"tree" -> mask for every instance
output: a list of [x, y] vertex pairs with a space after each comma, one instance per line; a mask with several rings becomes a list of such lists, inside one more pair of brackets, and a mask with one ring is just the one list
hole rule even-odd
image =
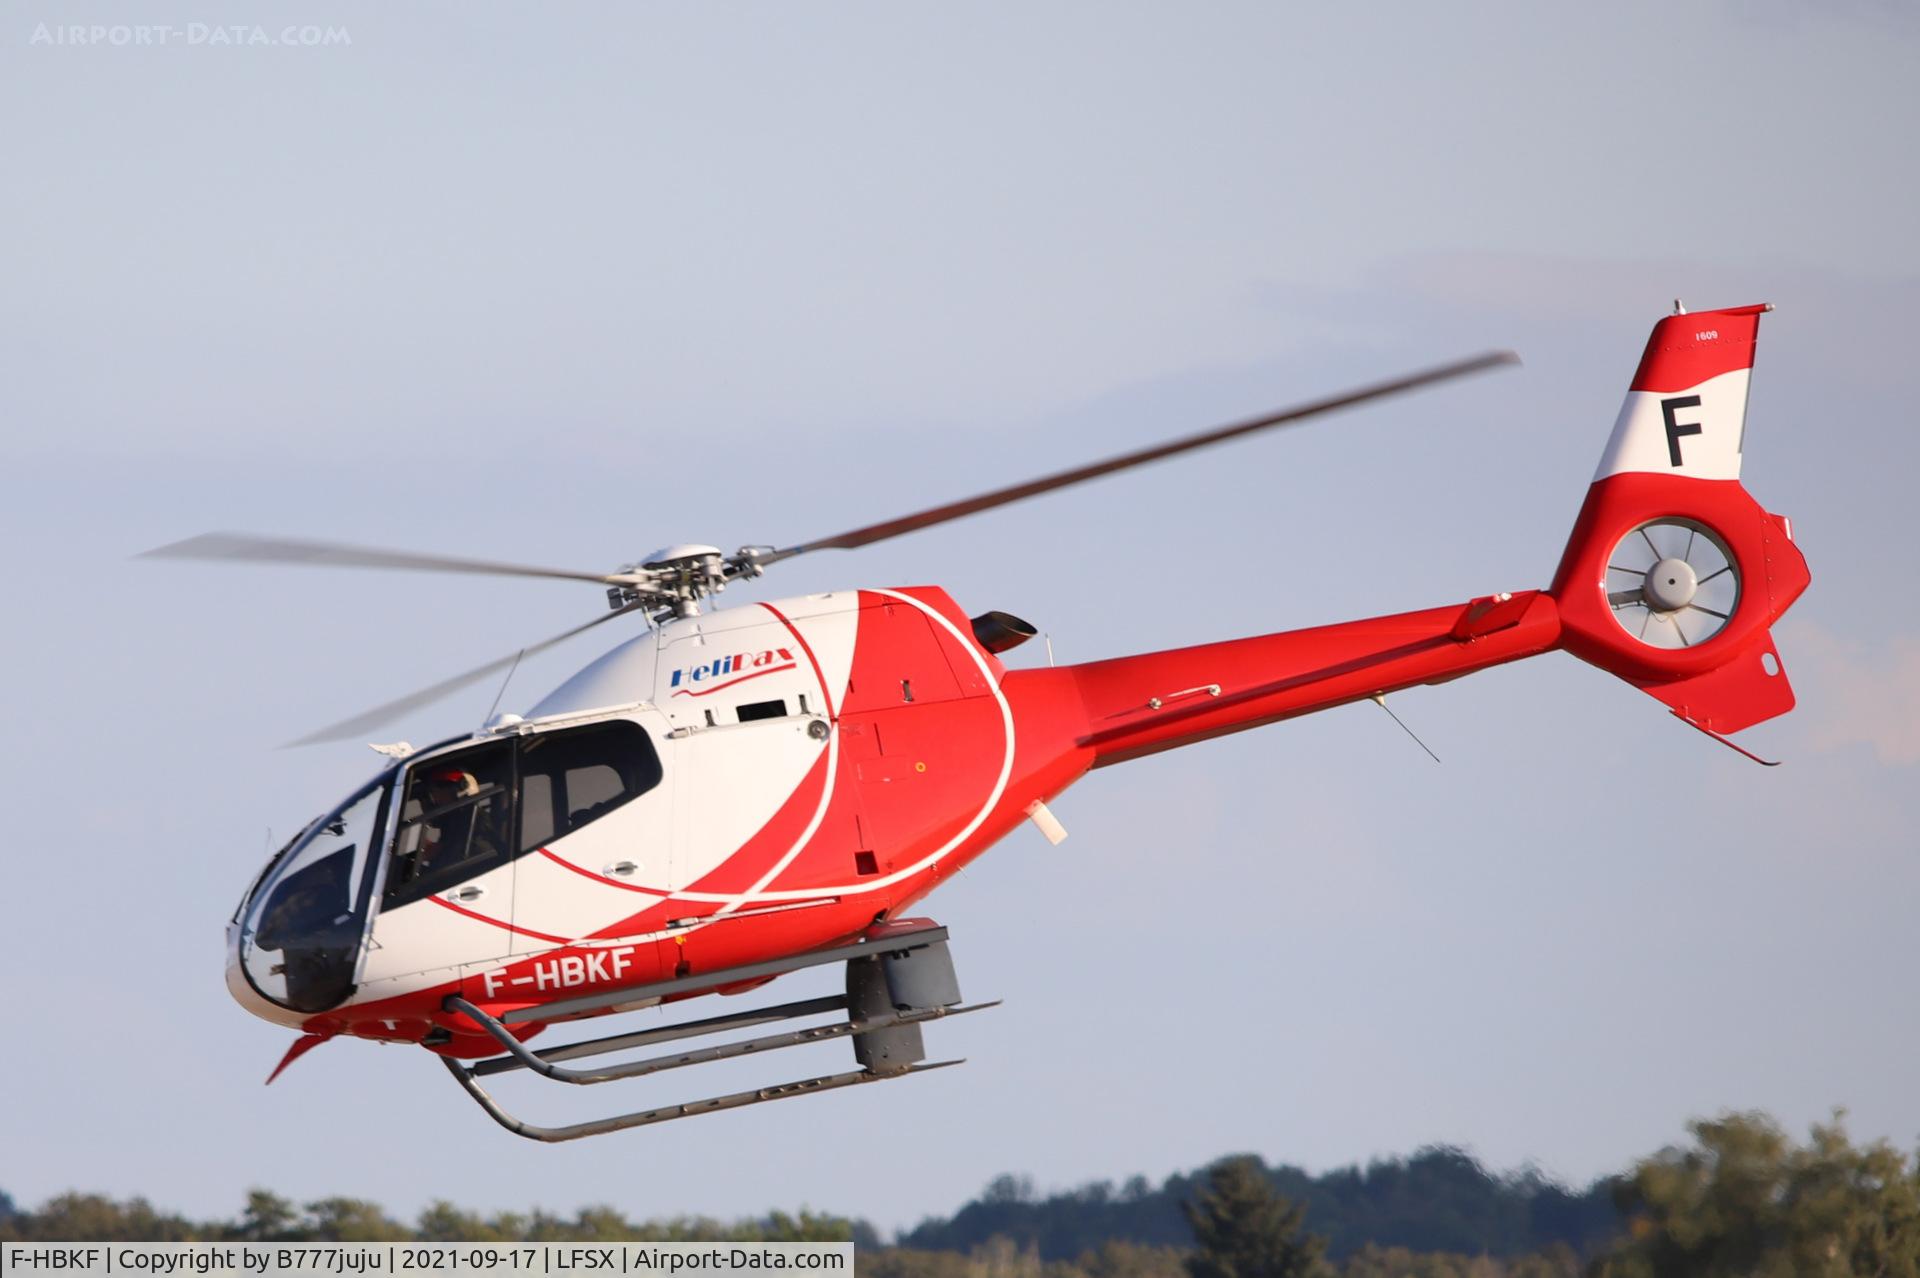
[[497, 1216], [489, 1221], [476, 1213], [463, 1210], [444, 1200], [435, 1200], [418, 1214], [413, 1235], [419, 1241], [448, 1242], [491, 1242], [516, 1240], [523, 1236], [525, 1226], [524, 1218], [510, 1215]]
[[1083, 1253], [1073, 1266], [1088, 1278], [1183, 1278], [1185, 1271], [1185, 1253], [1178, 1249], [1110, 1240], [1096, 1248]]
[[776, 1242], [842, 1242], [855, 1240], [856, 1223], [846, 1218], [815, 1212], [803, 1207], [796, 1215], [777, 1210], [757, 1223], [756, 1231], [760, 1240]]
[[1027, 1204], [1035, 1201], [1035, 1192], [1031, 1177], [1003, 1173], [992, 1180], [981, 1193], [979, 1201], [990, 1204]]
[[955, 1252], [894, 1248], [859, 1253], [856, 1258], [857, 1278], [974, 1278], [971, 1263], [966, 1257]]
[[307, 1218], [300, 1229], [300, 1237], [313, 1240], [359, 1242], [407, 1241], [412, 1237], [411, 1232], [386, 1216], [377, 1203], [347, 1197], [334, 1196], [306, 1204]]
[[230, 1232], [233, 1237], [243, 1240], [259, 1242], [279, 1241], [291, 1238], [297, 1226], [298, 1214], [292, 1202], [265, 1189], [256, 1188], [248, 1191], [246, 1206], [238, 1223]]
[[1293, 1205], [1274, 1188], [1258, 1158], [1243, 1156], [1216, 1163], [1207, 1173], [1205, 1187], [1182, 1205], [1198, 1250], [1185, 1262], [1189, 1278], [1319, 1278], [1332, 1272], [1323, 1258], [1326, 1240], [1303, 1232], [1305, 1207]]
[[1506, 1278], [1579, 1278], [1582, 1268], [1579, 1258], [1565, 1243], [1556, 1243], [1541, 1252], [1515, 1258], [1507, 1262]]
[[1766, 1115], [1747, 1113], [1691, 1123], [1694, 1145], [1667, 1150], [1640, 1163], [1618, 1189], [1620, 1208], [1629, 1215], [1629, 1235], [1593, 1267], [1603, 1278], [1703, 1278], [1879, 1275], [1885, 1278], [1920, 1278], [1920, 1168], [1909, 1168], [1905, 1157], [1883, 1142], [1857, 1149], [1848, 1141], [1839, 1112], [1831, 1123], [1814, 1125], [1808, 1145], [1798, 1146]]
[[180, 1216], [158, 1212], [143, 1198], [137, 1197], [122, 1203], [98, 1194], [66, 1193], [49, 1200], [36, 1212], [18, 1214], [0, 1226], [0, 1238], [29, 1241], [52, 1240], [181, 1242], [209, 1236]]

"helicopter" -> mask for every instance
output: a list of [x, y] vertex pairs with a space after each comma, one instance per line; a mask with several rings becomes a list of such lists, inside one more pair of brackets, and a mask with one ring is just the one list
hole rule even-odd
[[[1005, 611], [970, 614], [939, 587], [859, 588], [717, 610], [701, 604], [797, 555], [863, 546], [1106, 475], [1517, 361], [1495, 351], [818, 540], [783, 547], [677, 544], [610, 572], [573, 571], [273, 537], [214, 532], [146, 552], [150, 557], [325, 565], [580, 580], [606, 590], [608, 612], [551, 639], [310, 735], [296, 744], [361, 737], [384, 720], [514, 667], [525, 657], [621, 617], [647, 623], [527, 710], [434, 745], [380, 744], [384, 768], [278, 850], [252, 881], [226, 928], [226, 983], [246, 1011], [301, 1032], [270, 1077], [317, 1044], [345, 1036], [426, 1047], [491, 1118], [518, 1135], [550, 1143], [908, 1076], [960, 1062], [927, 1060], [925, 1024], [995, 1005], [963, 1002], [945, 928], [911, 909], [984, 850], [1029, 822], [1056, 844], [1066, 833], [1047, 805], [1089, 770], [1560, 649], [1653, 695], [1683, 722], [1761, 763], [1728, 735], [1791, 710], [1795, 700], [1769, 631], [1811, 581], [1788, 520], [1763, 509], [1739, 482], [1749, 381], [1762, 305], [1689, 313], [1679, 304], [1655, 324], [1551, 584], [1395, 615], [1070, 665], [1009, 669], [1000, 657], [1038, 632]], [[856, 1069], [552, 1127], [509, 1114], [481, 1080], [518, 1069], [575, 1086], [629, 1079], [837, 1039], [851, 1040]], [[844, 965], [844, 991], [535, 1049], [527, 1043], [554, 1026], [754, 990], [786, 973]]]

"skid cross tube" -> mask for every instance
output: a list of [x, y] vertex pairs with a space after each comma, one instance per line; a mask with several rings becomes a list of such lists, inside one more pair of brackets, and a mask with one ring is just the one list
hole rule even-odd
[[[530, 1053], [543, 1061], [556, 1062], [730, 1030], [847, 1009], [847, 1001], [843, 995], [834, 995], [709, 1018], [539, 1050]], [[470, 1067], [475, 1076], [485, 1076], [529, 1067], [514, 1055], [483, 1059]]]
[[556, 1143], [673, 1120], [868, 1083], [887, 1081], [964, 1063], [960, 1059], [920, 1064], [892, 1074], [859, 1070], [792, 1082], [680, 1104], [557, 1127], [547, 1127], [526, 1123], [505, 1112], [473, 1078], [469, 1071], [447, 1057], [442, 1060], [459, 1083], [494, 1120], [516, 1135], [548, 1143]]
[[498, 1018], [506, 1024], [556, 1020], [583, 1013], [594, 1012], [642, 999], [663, 998], [674, 994], [700, 991], [875, 954], [907, 951], [948, 939], [948, 931], [943, 925], [911, 932], [903, 932], [852, 944], [638, 986], [511, 1010]]

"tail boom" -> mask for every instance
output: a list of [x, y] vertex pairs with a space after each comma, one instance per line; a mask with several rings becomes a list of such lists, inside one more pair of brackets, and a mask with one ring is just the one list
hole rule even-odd
[[1069, 674], [1084, 710], [1085, 729], [1078, 740], [1096, 768], [1419, 684], [1444, 682], [1478, 670], [1547, 651], [1558, 644], [1560, 625], [1554, 600], [1539, 591], [1528, 591], [1427, 610], [1168, 651], [1117, 658], [1035, 675]]

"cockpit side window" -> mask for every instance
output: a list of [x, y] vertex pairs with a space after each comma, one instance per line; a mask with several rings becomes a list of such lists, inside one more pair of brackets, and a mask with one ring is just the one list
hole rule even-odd
[[631, 721], [614, 720], [583, 727], [521, 738], [519, 766], [523, 797], [519, 852], [531, 851], [577, 830], [659, 785], [663, 775], [660, 760], [646, 731]]
[[663, 777], [661, 761], [646, 730], [631, 721], [615, 720], [484, 744], [417, 762], [407, 774], [382, 899], [383, 908], [394, 908], [449, 889], [571, 833], [657, 786]]
[[508, 860], [513, 830], [514, 758], [511, 744], [498, 742], [420, 762], [409, 773], [382, 900], [388, 908], [414, 901], [472, 878]]

